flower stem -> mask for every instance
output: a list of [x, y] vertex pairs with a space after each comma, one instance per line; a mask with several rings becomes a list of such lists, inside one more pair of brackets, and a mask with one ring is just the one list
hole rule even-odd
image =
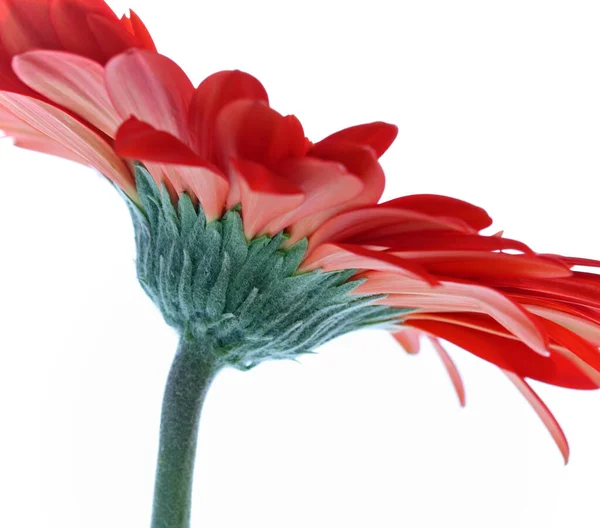
[[189, 528], [190, 522], [192, 487], [200, 413], [207, 391], [219, 368], [215, 363], [212, 347], [182, 338], [168, 377], [163, 400], [160, 431], [160, 441], [155, 486], [151, 528]]

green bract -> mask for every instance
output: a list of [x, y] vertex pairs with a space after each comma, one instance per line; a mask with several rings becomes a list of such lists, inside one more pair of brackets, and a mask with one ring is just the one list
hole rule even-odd
[[141, 207], [128, 200], [134, 223], [137, 248], [137, 274], [142, 287], [161, 311], [166, 321], [188, 339], [205, 342], [218, 355], [219, 363], [246, 370], [268, 359], [292, 359], [300, 354], [307, 353], [332, 338], [365, 326], [396, 324], [404, 310], [372, 305], [380, 296], [351, 294], [362, 281], [350, 279], [357, 271], [351, 270], [325, 273], [320, 270], [298, 272], [307, 248], [306, 238], [287, 249], [282, 246], [288, 236], [281, 232], [274, 237], [262, 236], [249, 241], [245, 238], [239, 208], [230, 210], [219, 221], [207, 222], [201, 207], [195, 207], [187, 194], [181, 195], [175, 209], [166, 188], [159, 189], [146, 169], [140, 164], [136, 164], [136, 180]]

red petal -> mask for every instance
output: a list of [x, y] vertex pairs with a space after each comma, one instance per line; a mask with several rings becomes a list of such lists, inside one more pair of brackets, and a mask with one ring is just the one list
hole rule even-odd
[[135, 36], [138, 46], [147, 49], [151, 51], [156, 51], [156, 47], [151, 36], [151, 35], [141, 19], [139, 17], [134, 11], [130, 9], [130, 21], [131, 27]]
[[458, 397], [461, 406], [464, 407], [466, 404], [465, 390], [463, 382], [459, 372], [455, 364], [447, 352], [436, 337], [428, 336], [431, 342], [443, 363], [454, 387]]
[[211, 159], [213, 155], [213, 135], [217, 115], [227, 104], [240, 99], [246, 99], [262, 101], [268, 104], [268, 96], [262, 84], [254, 77], [238, 70], [215, 73], [204, 80], [196, 89], [190, 104], [188, 119], [192, 144], [197, 152], [207, 159]]
[[[247, 160], [262, 164], [269, 168], [273, 168], [284, 160], [295, 157], [303, 156], [306, 150], [306, 142], [301, 124], [294, 116], [283, 116], [267, 106], [264, 102], [253, 100], [238, 100], [229, 104], [218, 113], [215, 128], [215, 148], [220, 166], [227, 167], [231, 158]], [[234, 196], [233, 201], [238, 198]]]
[[23, 82], [53, 102], [74, 112], [105, 133], [113, 138], [121, 121], [110, 101], [104, 83], [104, 68], [98, 63], [90, 59], [62, 51], [37, 50], [27, 52], [15, 57], [13, 61], [13, 68]]
[[398, 128], [394, 125], [389, 124], [382, 122], [372, 122], [374, 123], [363, 124], [344, 129], [333, 134], [324, 139], [314, 146], [318, 149], [328, 144], [340, 142], [346, 143], [350, 143], [371, 148], [375, 153], [377, 158], [381, 157], [394, 141], [398, 132]]
[[491, 334], [446, 323], [422, 320], [411, 320], [406, 323], [417, 329], [427, 332], [452, 343], [487, 361], [491, 362], [502, 369], [510, 371], [522, 377], [527, 377], [555, 385], [570, 388], [583, 389], [597, 389], [597, 384], [590, 380], [573, 361], [554, 351], [550, 357], [544, 357], [535, 353], [528, 346], [521, 342]]
[[125, 122], [118, 130], [115, 141], [115, 149], [121, 156], [134, 159], [176, 164], [208, 165], [181, 141], [169, 133], [157, 130], [150, 125], [132, 117]]
[[408, 209], [430, 215], [461, 219], [473, 228], [478, 231], [490, 226], [492, 224], [492, 220], [486, 212], [481, 208], [464, 201], [449, 197], [436, 195], [422, 194], [402, 197], [386, 202], [381, 206], [402, 209]]
[[518, 241], [492, 236], [487, 236], [437, 231], [439, 232], [424, 232], [415, 237], [413, 233], [377, 237], [375, 234], [372, 238], [373, 244], [387, 247], [393, 250], [451, 250], [478, 251], [515, 250], [530, 254], [535, 254], [529, 247]]
[[96, 15], [106, 18], [107, 22], [119, 26], [120, 22], [118, 18], [106, 3], [102, 0], [51, 0], [50, 5], [50, 20], [61, 42], [65, 49], [74, 53], [88, 57], [103, 63], [109, 58], [105, 53], [89, 27], [88, 19], [89, 15]]
[[423, 251], [392, 251], [394, 255], [417, 262], [433, 274], [449, 277], [456, 277], [470, 279], [478, 279], [514, 277], [518, 278], [529, 277], [536, 278], [567, 277], [572, 274], [567, 267], [537, 256], [475, 251]]
[[123, 119], [133, 116], [157, 129], [170, 134], [188, 144], [187, 115], [188, 109], [194, 90], [192, 83], [178, 65], [166, 57], [146, 50], [132, 49], [111, 60], [106, 66], [105, 75], [108, 92], [113, 104]]
[[504, 370], [505, 374], [529, 402], [544, 424], [552, 436], [562, 455], [567, 465], [569, 458], [569, 445], [562, 429], [557, 421], [549, 409], [530, 386], [526, 382], [523, 378], [509, 371]]
[[91, 32], [94, 36], [105, 58], [108, 59], [119, 54], [128, 49], [136, 46], [135, 38], [126, 29], [121, 23], [117, 24], [111, 19], [96, 14], [92, 14], [87, 17], [87, 22]]
[[247, 161], [233, 160], [232, 167], [240, 186], [244, 231], [248, 239], [252, 238], [258, 233], [272, 220], [298, 207], [305, 200], [305, 195], [294, 185], [277, 175], [272, 173], [262, 165]]
[[35, 48], [60, 49], [62, 46], [49, 20], [49, 0], [0, 0], [0, 40], [8, 55], [14, 55]]

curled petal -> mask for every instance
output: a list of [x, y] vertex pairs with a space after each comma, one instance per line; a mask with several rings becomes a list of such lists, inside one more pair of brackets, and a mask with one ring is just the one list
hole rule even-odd
[[408, 209], [434, 216], [453, 218], [462, 220], [474, 229], [478, 231], [490, 226], [492, 224], [492, 220], [484, 209], [464, 201], [449, 197], [436, 195], [424, 194], [401, 197], [384, 203], [381, 206], [399, 209]]
[[398, 128], [394, 125], [382, 122], [374, 122], [346, 128], [331, 135], [316, 144], [314, 148], [318, 150], [321, 148], [331, 144], [342, 142], [368, 147], [373, 150], [377, 158], [381, 157], [391, 145], [397, 136]]
[[[247, 160], [262, 164], [269, 168], [274, 168], [283, 161], [289, 158], [299, 157], [305, 154], [307, 145], [302, 126], [295, 116], [283, 116], [272, 109], [262, 100], [244, 99], [231, 102], [220, 111], [217, 117], [215, 128], [215, 148], [217, 160], [221, 166], [227, 167], [231, 158]], [[238, 197], [234, 196], [233, 201]]]
[[189, 104], [194, 91], [192, 83], [180, 67], [168, 58], [146, 50], [132, 49], [108, 61], [105, 70], [105, 79], [110, 99], [123, 121], [133, 116], [156, 129], [171, 134], [188, 145], [187, 115]]
[[192, 144], [195, 150], [203, 157], [207, 159], [213, 159], [214, 129], [218, 112], [232, 102], [242, 99], [261, 101], [268, 104], [268, 96], [262, 84], [254, 77], [238, 70], [215, 73], [204, 80], [196, 89], [190, 103], [188, 119]]

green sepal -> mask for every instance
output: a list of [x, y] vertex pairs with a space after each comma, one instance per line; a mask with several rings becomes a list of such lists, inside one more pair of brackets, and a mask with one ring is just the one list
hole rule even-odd
[[159, 188], [143, 165], [136, 163], [135, 173], [140, 205], [128, 202], [135, 229], [138, 277], [144, 289], [161, 311], [166, 321], [189, 339], [208, 343], [222, 365], [230, 365], [245, 371], [268, 359], [294, 359], [299, 355], [309, 353], [322, 344], [342, 334], [364, 327], [397, 325], [406, 311], [373, 304], [384, 296], [358, 295], [353, 292], [363, 282], [353, 278], [357, 270], [298, 272], [308, 247], [308, 241], [304, 239], [288, 247], [289, 236], [285, 233], [246, 240], [239, 206], [228, 211], [221, 219], [208, 222], [201, 207], [195, 204], [188, 195], [182, 193], [174, 207], [172, 197], [164, 185]]

